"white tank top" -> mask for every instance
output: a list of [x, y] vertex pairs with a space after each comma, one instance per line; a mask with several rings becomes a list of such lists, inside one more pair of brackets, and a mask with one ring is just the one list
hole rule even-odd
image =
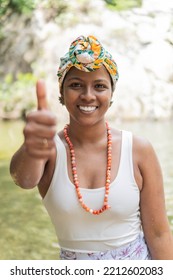
[[[57, 159], [54, 174], [49, 188], [43, 200], [45, 206], [55, 228], [59, 244], [61, 248], [73, 251], [84, 252], [112, 250], [129, 243], [135, 240], [141, 231], [141, 224], [139, 206], [139, 201], [140, 197], [139, 193], [139, 189], [135, 181], [133, 169], [132, 152], [132, 132], [122, 131], [122, 138], [120, 162], [117, 176], [110, 186], [109, 204], [112, 208], [98, 215], [94, 215], [87, 212], [80, 205], [77, 198], [75, 188], [68, 176], [66, 148], [57, 134], [55, 139], [57, 150]], [[96, 189], [87, 189], [81, 188], [81, 192], [86, 205], [93, 209], [98, 209], [102, 207], [105, 189], [104, 186]]]

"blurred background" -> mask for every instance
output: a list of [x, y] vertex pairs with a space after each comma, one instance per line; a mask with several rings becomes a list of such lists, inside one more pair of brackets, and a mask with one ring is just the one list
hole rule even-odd
[[121, 129], [129, 130], [150, 140], [155, 148], [163, 170], [167, 213], [172, 231], [173, 231], [173, 190], [172, 186], [173, 180], [173, 147], [172, 143], [173, 135], [173, 4], [172, 0], [78, 0], [0, 0], [0, 202], [0, 259], [58, 259], [58, 244], [53, 227], [45, 210], [37, 190], [22, 190], [13, 183], [9, 173], [10, 158], [22, 142], [23, 138], [22, 132], [26, 113], [36, 108], [35, 83], [38, 78], [45, 79], [50, 107], [52, 111], [56, 113], [58, 120], [58, 130], [62, 128], [68, 120], [68, 116], [64, 107], [58, 101], [59, 94], [57, 78], [57, 71], [60, 57], [68, 51], [69, 44], [80, 35], [94, 35], [101, 41], [103, 45], [113, 56], [118, 65], [120, 77], [114, 95], [114, 101], [107, 115], [111, 125]]

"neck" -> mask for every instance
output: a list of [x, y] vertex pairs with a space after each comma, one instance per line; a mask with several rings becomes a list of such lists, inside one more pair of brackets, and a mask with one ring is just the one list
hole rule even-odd
[[103, 120], [99, 122], [91, 125], [83, 126], [75, 122], [75, 123], [72, 121], [70, 121], [69, 128], [69, 135], [74, 144], [76, 143], [81, 145], [84, 144], [92, 144], [97, 143], [102, 140], [106, 137], [106, 125], [105, 120]]

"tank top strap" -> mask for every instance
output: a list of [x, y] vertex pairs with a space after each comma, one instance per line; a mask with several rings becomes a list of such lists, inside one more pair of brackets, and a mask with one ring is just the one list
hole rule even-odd
[[[62, 172], [63, 169], [67, 170], [67, 158], [66, 149], [63, 143], [58, 134], [57, 134], [55, 138], [55, 142], [57, 151], [57, 167], [55, 171], [60, 173], [62, 177], [61, 171]], [[66, 175], [68, 174], [64, 174], [64, 172], [63, 171], [63, 174]]]
[[133, 159], [133, 155], [132, 151], [133, 147], [133, 137], [132, 132], [124, 130], [122, 130], [122, 140], [121, 153], [119, 171], [119, 175], [123, 180], [123, 182], [125, 177], [126, 181], [128, 179], [134, 183], [135, 181], [134, 176]]
[[67, 158], [65, 147], [63, 143], [58, 134], [57, 134], [54, 139], [56, 147], [56, 152], [57, 152], [55, 168], [54, 173], [49, 189], [56, 187], [56, 182], [59, 177], [61, 177], [64, 183], [65, 181], [66, 185], [68, 181], [67, 170]]
[[65, 155], [66, 157], [65, 152], [65, 145], [64, 147], [63, 143], [58, 134], [56, 134], [55, 138], [54, 138], [56, 146], [58, 156], [65, 159]]

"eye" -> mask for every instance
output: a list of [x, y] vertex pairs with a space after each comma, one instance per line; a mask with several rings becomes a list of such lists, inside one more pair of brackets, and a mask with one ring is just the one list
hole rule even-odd
[[102, 90], [107, 88], [107, 86], [103, 84], [96, 84], [95, 87], [97, 89], [101, 89]]
[[81, 88], [82, 86], [83, 85], [77, 82], [74, 82], [70, 84], [70, 87], [73, 88]]

